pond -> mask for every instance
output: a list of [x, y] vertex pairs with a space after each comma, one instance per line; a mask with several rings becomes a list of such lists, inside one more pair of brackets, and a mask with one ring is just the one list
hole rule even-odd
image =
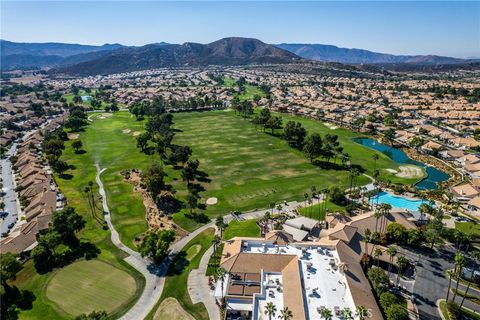
[[448, 174], [433, 167], [412, 159], [408, 157], [406, 153], [399, 149], [394, 148], [381, 143], [373, 139], [365, 138], [353, 138], [354, 141], [367, 147], [373, 149], [382, 153], [386, 155], [394, 161], [399, 164], [410, 164], [419, 166], [426, 169], [427, 176], [415, 185], [416, 188], [426, 190], [433, 190], [438, 189], [438, 183], [440, 182], [447, 181], [450, 177]]

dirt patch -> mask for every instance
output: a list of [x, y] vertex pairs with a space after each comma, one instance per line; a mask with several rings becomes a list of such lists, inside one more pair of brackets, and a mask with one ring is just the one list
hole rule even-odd
[[145, 207], [146, 219], [149, 229], [153, 231], [166, 229], [171, 230], [175, 232], [177, 236], [182, 237], [187, 235], [188, 233], [173, 222], [173, 220], [169, 219], [169, 216], [160, 211], [151, 196], [144, 187], [141, 181], [141, 172], [138, 170], [131, 170], [123, 173], [125, 181], [133, 185], [133, 191], [141, 194], [143, 198], [143, 203]]
[[142, 133], [139, 131], [135, 131], [134, 133], [133, 131], [133, 136], [135, 136], [135, 137], [140, 135]]
[[132, 131], [129, 129], [124, 129], [123, 128], [122, 133], [127, 134], [128, 134]]
[[172, 319], [181, 320], [195, 320], [191, 315], [186, 312], [175, 298], [167, 298], [161, 303], [154, 316], [154, 320]]
[[419, 178], [423, 177], [423, 171], [420, 167], [416, 166], [408, 165], [404, 165], [406, 166], [400, 166], [399, 169], [401, 171], [396, 174], [397, 177], [406, 178]]
[[72, 133], [68, 134], [68, 139], [71, 140], [75, 140], [79, 138], [79, 134], [77, 133]]
[[208, 198], [206, 201], [206, 204], [209, 205], [214, 205], [218, 203], [218, 199], [215, 197], [210, 197], [212, 198]]

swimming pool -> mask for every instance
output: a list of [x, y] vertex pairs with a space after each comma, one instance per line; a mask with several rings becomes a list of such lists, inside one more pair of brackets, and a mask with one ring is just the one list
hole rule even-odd
[[377, 204], [377, 197], [378, 199], [378, 203], [385, 203], [389, 204], [394, 208], [401, 209], [405, 209], [414, 212], [418, 212], [419, 208], [422, 203], [430, 204], [430, 201], [424, 200], [418, 199], [420, 200], [413, 200], [405, 198], [406, 197], [396, 196], [386, 192], [380, 192], [380, 193], [370, 198], [368, 202]]

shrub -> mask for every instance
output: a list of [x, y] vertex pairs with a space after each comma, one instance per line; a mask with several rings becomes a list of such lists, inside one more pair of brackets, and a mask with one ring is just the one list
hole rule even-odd
[[402, 306], [398, 304], [393, 304], [387, 308], [385, 313], [387, 320], [408, 320], [409, 318], [407, 310]]

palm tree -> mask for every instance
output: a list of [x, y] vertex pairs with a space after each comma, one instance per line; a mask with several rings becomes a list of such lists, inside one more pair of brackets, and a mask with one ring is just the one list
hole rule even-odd
[[397, 275], [397, 282], [398, 284], [399, 277], [402, 272], [403, 272], [404, 268], [408, 265], [408, 261], [406, 257], [404, 256], [399, 256], [397, 259], [397, 268], [398, 266]]
[[309, 197], [309, 194], [308, 193], [304, 193], [304, 205], [306, 209], [307, 205], [307, 201]]
[[380, 261], [379, 257], [382, 255], [382, 250], [380, 248], [376, 248], [374, 251], [374, 256], [377, 261], [377, 267], [379, 267]]
[[474, 277], [474, 273], [477, 264], [480, 259], [480, 252], [478, 251], [473, 251], [471, 255], [472, 260], [472, 266], [471, 270], [470, 281], [468, 281], [468, 284], [462, 299], [460, 306], [460, 308], [462, 308], [465, 298], [467, 295]]
[[216, 234], [215, 235], [212, 241], [214, 248], [214, 254], [216, 254], [218, 244], [220, 244], [221, 240], [220, 236]]
[[353, 320], [354, 318], [353, 313], [350, 308], [346, 307], [343, 310], [342, 308], [341, 315], [342, 313], [342, 318], [346, 320]]
[[293, 318], [293, 314], [291, 310], [290, 311], [288, 307], [284, 307], [280, 312], [280, 319], [283, 320], [289, 320]]
[[332, 319], [333, 315], [331, 310], [327, 308], [324, 308], [320, 310], [320, 317], [323, 319], [329, 320]]
[[368, 310], [363, 306], [361, 305], [357, 307], [356, 313], [359, 319], [360, 320], [365, 320], [368, 316]]
[[446, 300], [448, 303], [449, 298], [451, 285], [452, 279], [454, 276], [455, 275], [453, 270], [447, 270], [447, 274], [449, 278], [449, 282], [447, 294]]
[[395, 246], [392, 246], [388, 247], [386, 252], [390, 257], [390, 259], [388, 269], [388, 277], [390, 280], [391, 267], [393, 263], [393, 259], [395, 255], [396, 257], [397, 251], [397, 250]]
[[269, 319], [270, 320], [274, 317], [277, 310], [275, 305], [271, 302], [268, 302], [266, 306], [265, 311], [264, 310], [265, 315], [268, 315]]
[[227, 275], [227, 271], [223, 268], [218, 268], [215, 275], [217, 279], [217, 281], [220, 280], [221, 282], [221, 291], [222, 299], [224, 298], [224, 294], [223, 293], [225, 277]]
[[376, 219], [375, 232], [378, 232], [378, 224], [379, 220], [382, 216], [382, 211], [380, 209], [382, 208], [378, 206], [376, 206], [375, 210], [374, 215]]
[[458, 291], [458, 288], [460, 283], [460, 279], [462, 275], [463, 271], [463, 267], [464, 268], [466, 264], [466, 260], [464, 255], [460, 252], [457, 252], [455, 256], [455, 267], [457, 279], [455, 280], [457, 281], [456, 286], [452, 300], [454, 302], [455, 302], [455, 298]]
[[341, 262], [338, 267], [340, 272], [343, 274], [347, 273], [349, 269], [347, 264], [343, 262]]
[[366, 261], [365, 265], [368, 265], [368, 244], [371, 240], [371, 232], [367, 227], [364, 232], [365, 251], [364, 256], [366, 257]]
[[378, 158], [379, 160], [379, 155], [376, 153], [374, 153], [374, 155], [372, 157], [374, 161], [374, 172], [376, 171], [377, 163]]
[[220, 232], [220, 237], [223, 238], [223, 232], [227, 226], [224, 221], [223, 216], [218, 216], [216, 219], [216, 220], [215, 224]]
[[381, 232], [382, 234], [386, 232], [385, 231], [387, 225], [387, 221], [388, 221], [387, 217], [390, 213], [390, 211], [392, 208], [393, 207], [389, 204], [383, 203], [382, 205], [381, 203], [382, 210], [383, 222], [381, 228]]

